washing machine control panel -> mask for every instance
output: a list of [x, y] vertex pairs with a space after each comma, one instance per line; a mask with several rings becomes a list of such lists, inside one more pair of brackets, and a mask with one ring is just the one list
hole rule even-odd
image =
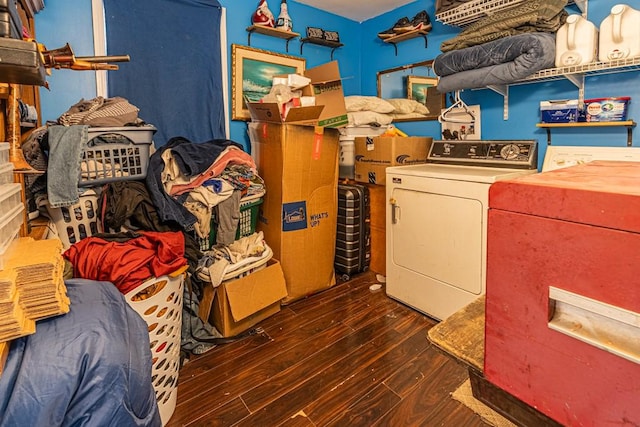
[[537, 169], [537, 140], [500, 140], [464, 141], [438, 140], [432, 142], [427, 162], [475, 166], [502, 167], [520, 169]]

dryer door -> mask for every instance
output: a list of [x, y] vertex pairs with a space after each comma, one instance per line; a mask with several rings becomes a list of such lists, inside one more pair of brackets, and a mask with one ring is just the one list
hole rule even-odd
[[485, 208], [482, 201], [470, 198], [398, 188], [394, 188], [392, 195], [396, 202], [395, 223], [387, 225], [392, 228], [391, 237], [392, 263], [399, 267], [427, 277], [445, 287], [454, 287], [478, 295], [483, 292], [483, 266], [484, 260], [483, 223]]

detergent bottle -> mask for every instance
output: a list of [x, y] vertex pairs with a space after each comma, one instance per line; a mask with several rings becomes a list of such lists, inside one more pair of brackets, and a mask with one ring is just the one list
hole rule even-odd
[[599, 60], [605, 62], [632, 57], [640, 56], [640, 11], [636, 10], [625, 4], [617, 4], [612, 7], [610, 15], [603, 20], [600, 26], [599, 55]]
[[577, 14], [571, 14], [567, 18], [565, 23], [558, 30], [556, 36], [556, 52], [555, 63], [556, 67], [580, 65], [595, 62], [597, 58], [598, 42], [598, 29], [594, 24], [581, 16]]

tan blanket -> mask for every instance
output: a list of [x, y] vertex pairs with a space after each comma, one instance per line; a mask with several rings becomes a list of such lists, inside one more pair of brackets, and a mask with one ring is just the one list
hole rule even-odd
[[568, 14], [563, 8], [568, 4], [567, 0], [532, 0], [515, 6], [481, 19], [472, 24], [455, 37], [445, 41], [441, 45], [441, 51], [446, 52], [465, 48], [485, 43], [509, 36], [519, 34], [531, 32], [556, 32], [565, 21]]

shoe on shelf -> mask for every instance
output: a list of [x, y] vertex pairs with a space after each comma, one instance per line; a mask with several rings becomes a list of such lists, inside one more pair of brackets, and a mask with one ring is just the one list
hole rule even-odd
[[379, 32], [378, 35], [379, 38], [384, 39], [392, 37], [398, 34], [396, 31], [396, 27], [403, 27], [409, 25], [410, 27], [411, 23], [407, 17], [403, 17], [398, 20], [392, 27], [386, 30]]
[[432, 26], [430, 18], [428, 14], [425, 10], [423, 10], [417, 14], [412, 18], [411, 23], [411, 30], [423, 30], [429, 32], [432, 28]]
[[403, 17], [394, 24], [393, 29], [393, 30], [396, 34], [400, 34], [405, 32], [410, 31], [413, 29], [413, 25], [411, 21], [406, 17]]

